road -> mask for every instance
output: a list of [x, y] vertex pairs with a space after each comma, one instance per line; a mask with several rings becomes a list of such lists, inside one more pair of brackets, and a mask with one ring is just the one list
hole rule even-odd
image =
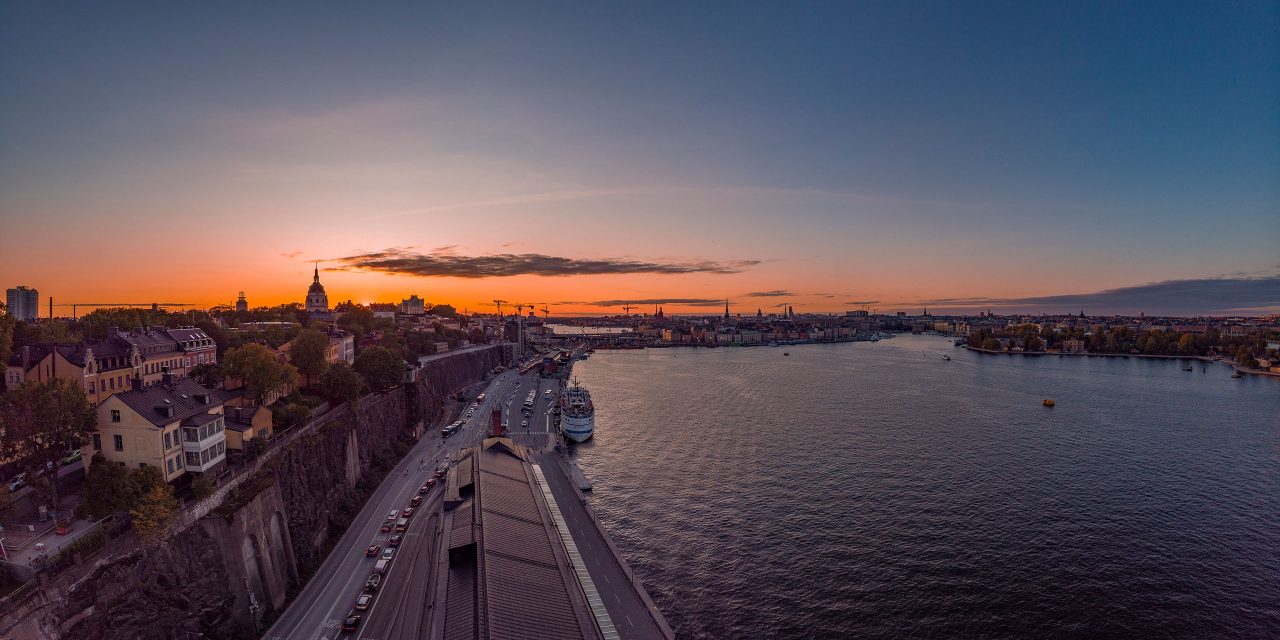
[[[488, 431], [490, 410], [498, 404], [505, 391], [517, 386], [518, 373], [509, 370], [495, 377], [486, 391], [486, 399], [458, 434], [442, 441], [437, 427], [428, 431], [374, 492], [312, 578], [263, 637], [272, 640], [332, 640], [340, 635], [339, 626], [348, 614], [372, 571], [375, 560], [365, 556], [365, 549], [374, 543], [386, 547], [388, 534], [378, 533], [391, 510], [404, 508], [426, 479], [450, 455], [462, 448], [478, 445]], [[396, 637], [418, 637], [415, 632], [407, 630], [417, 612], [404, 610], [403, 606], [380, 605], [383, 599], [404, 604], [421, 591], [420, 603], [424, 602], [430, 576], [420, 574], [430, 571], [433, 537], [425, 533], [434, 530], [431, 515], [438, 512], [443, 489], [440, 483], [425, 496], [420, 519], [417, 514], [412, 518], [406, 537], [397, 554], [371, 609], [361, 613], [363, 619], [358, 637], [368, 640], [390, 640]], [[395, 635], [373, 635], [387, 631]], [[428, 612], [420, 611], [423, 620]]]

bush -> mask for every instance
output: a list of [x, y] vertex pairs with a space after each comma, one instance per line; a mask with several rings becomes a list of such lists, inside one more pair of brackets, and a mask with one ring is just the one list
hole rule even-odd
[[207, 498], [214, 493], [214, 484], [211, 478], [205, 474], [199, 474], [191, 481], [191, 488], [193, 496], [197, 501]]

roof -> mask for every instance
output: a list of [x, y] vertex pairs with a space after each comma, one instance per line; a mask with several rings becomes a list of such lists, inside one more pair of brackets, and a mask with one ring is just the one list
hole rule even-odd
[[[491, 638], [528, 639], [595, 638], [599, 636], [582, 591], [554, 526], [529, 462], [527, 451], [506, 438], [489, 438], [456, 468], [459, 476], [471, 475], [473, 480], [462, 477], [451, 479], [456, 484], [472, 481], [476, 489], [449, 513], [448, 540], [449, 573], [444, 586], [445, 638]], [[538, 598], [528, 598], [529, 593], [538, 593]]]
[[[144, 389], [127, 391], [114, 396], [155, 425], [160, 427], [204, 413], [222, 404], [222, 400], [219, 395], [190, 379], [182, 378], [169, 384], [161, 383]], [[173, 416], [162, 413], [157, 408], [172, 407]], [[207, 404], [196, 401], [199, 395], [207, 395], [209, 400]]]
[[264, 407], [224, 407], [225, 429], [241, 432], [252, 429], [252, 421], [259, 411], [270, 411]]

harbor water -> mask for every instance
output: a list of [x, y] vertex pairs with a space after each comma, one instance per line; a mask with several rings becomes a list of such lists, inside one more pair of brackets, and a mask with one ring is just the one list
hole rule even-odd
[[612, 537], [680, 638], [1094, 638], [1280, 638], [1280, 379], [1233, 378], [1225, 365], [1196, 363], [1191, 373], [1177, 360], [984, 355], [965, 351], [938, 337], [901, 336], [880, 342], [755, 348], [671, 349], [601, 352], [575, 366], [575, 373], [591, 391], [596, 405], [596, 435], [572, 455], [596, 487], [590, 501]]

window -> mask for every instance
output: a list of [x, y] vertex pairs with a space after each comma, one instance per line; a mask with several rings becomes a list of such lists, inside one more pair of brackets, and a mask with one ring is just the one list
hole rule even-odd
[[170, 459], [167, 461], [167, 465], [168, 473], [172, 473], [175, 471], [174, 460], [175, 459]]
[[96, 452], [101, 450], [101, 435], [96, 433], [92, 435], [93, 447]]
[[184, 428], [184, 437], [185, 441], [190, 442], [197, 442], [201, 439], [197, 430], [198, 429], [190, 428]]
[[190, 452], [185, 453], [186, 463], [187, 466], [200, 466], [200, 457], [198, 453]]
[[90, 394], [94, 394], [95, 392], [95, 383], [91, 381], [88, 384], [88, 393]]
[[110, 378], [109, 381], [110, 385], [110, 389], [113, 390], [115, 389], [115, 378]]
[[164, 432], [164, 450], [168, 450], [171, 446], [171, 432]]
[[119, 423], [121, 420], [121, 415], [119, 410], [111, 410], [111, 421], [114, 423]]
[[122, 435], [113, 435], [113, 439], [115, 451], [122, 452], [124, 449], [124, 443]]
[[183, 459], [180, 457], [173, 459], [175, 460], [176, 468], [178, 469], [182, 469], [184, 465], [183, 464]]

